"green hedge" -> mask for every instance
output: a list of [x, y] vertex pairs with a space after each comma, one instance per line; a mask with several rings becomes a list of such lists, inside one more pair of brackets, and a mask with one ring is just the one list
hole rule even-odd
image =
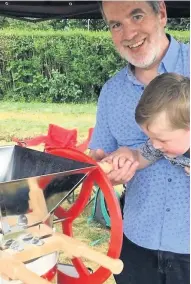
[[[32, 31], [10, 30], [2, 30], [0, 33], [0, 99], [8, 100], [23, 101], [60, 102], [76, 102], [93, 101], [97, 100], [100, 90], [105, 81], [110, 77], [125, 64], [115, 51], [109, 33], [105, 32], [71, 31], [66, 32], [58, 31]], [[185, 42], [189, 42], [189, 32], [175, 32], [171, 32], [178, 40]]]

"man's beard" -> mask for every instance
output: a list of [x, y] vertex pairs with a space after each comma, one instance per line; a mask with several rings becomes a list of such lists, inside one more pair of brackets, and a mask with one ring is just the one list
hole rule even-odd
[[145, 57], [144, 55], [143, 58], [139, 59], [134, 58], [125, 51], [124, 48], [117, 49], [122, 58], [124, 59], [132, 65], [139, 68], [147, 68], [153, 64], [156, 60], [160, 52], [160, 47], [157, 48], [153, 48], [153, 50], [149, 50], [149, 55], [148, 53]]
[[161, 46], [162, 34], [158, 26], [155, 33], [159, 36], [157, 36], [158, 45], [156, 45], [156, 41], [154, 39], [150, 42], [148, 51], [146, 51], [145, 56], [143, 54], [142, 58], [137, 59], [133, 57], [134, 56], [127, 54], [130, 53], [126, 51], [124, 47], [119, 48], [118, 51], [122, 58], [124, 59], [132, 65], [136, 67], [144, 69], [148, 68], [153, 65], [153, 64], [157, 59], [159, 55], [161, 50]]

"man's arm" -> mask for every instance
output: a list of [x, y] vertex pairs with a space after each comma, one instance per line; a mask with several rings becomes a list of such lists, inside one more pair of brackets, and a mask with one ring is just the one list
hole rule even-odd
[[116, 140], [111, 133], [108, 121], [108, 117], [107, 96], [107, 85], [105, 84], [102, 90], [98, 100], [97, 110], [96, 117], [96, 124], [90, 141], [89, 148], [90, 150], [89, 155], [94, 159], [97, 161], [101, 161], [104, 158], [110, 153], [117, 149], [117, 142]]

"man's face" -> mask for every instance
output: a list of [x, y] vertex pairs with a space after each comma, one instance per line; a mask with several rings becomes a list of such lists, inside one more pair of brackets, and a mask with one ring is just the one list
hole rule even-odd
[[104, 14], [109, 25], [112, 36], [113, 41], [120, 55], [133, 65], [140, 68], [146, 68], [152, 65], [159, 56], [161, 50], [162, 40], [162, 36], [164, 36], [164, 28], [166, 24], [166, 11], [164, 3], [160, 3], [160, 10], [158, 14], [156, 14], [151, 6], [147, 2], [143, 1], [103, 1], [103, 8]]
[[149, 137], [154, 148], [159, 150], [165, 154], [167, 156], [172, 158], [183, 154], [190, 148], [190, 129], [172, 129], [169, 122], [168, 118], [164, 112], [159, 115], [148, 127], [142, 125], [142, 128], [146, 135]]

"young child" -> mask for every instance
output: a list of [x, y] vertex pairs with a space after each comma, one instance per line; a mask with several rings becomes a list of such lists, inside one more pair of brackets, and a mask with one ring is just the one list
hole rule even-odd
[[[129, 149], [128, 147], [121, 147], [103, 160], [113, 164], [113, 169], [116, 170], [124, 166], [125, 162], [137, 163], [137, 169], [141, 169], [146, 167], [155, 162], [161, 158], [167, 158], [173, 165], [182, 166], [188, 175], [190, 171], [190, 79], [174, 73], [165, 73], [158, 76], [146, 87], [142, 96], [136, 108], [135, 115], [135, 119], [149, 139], [146, 143], [136, 150]], [[134, 176], [130, 172], [129, 176]], [[131, 171], [131, 167], [129, 167], [129, 171]]]

